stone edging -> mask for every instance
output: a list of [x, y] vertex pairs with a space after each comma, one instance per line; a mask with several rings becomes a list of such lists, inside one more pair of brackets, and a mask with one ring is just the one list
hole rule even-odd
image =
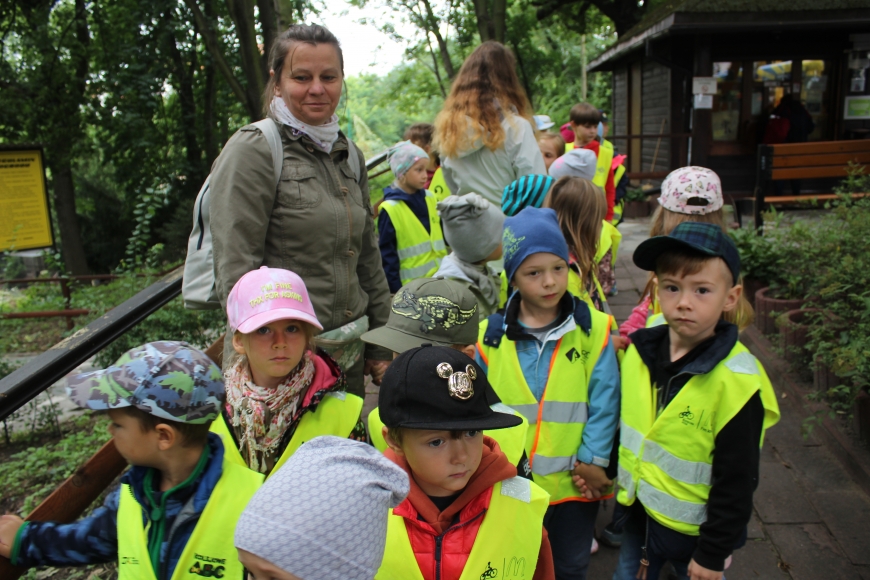
[[[772, 382], [780, 392], [787, 394], [785, 399], [779, 398], [780, 405], [792, 405], [801, 417], [807, 417], [818, 411], [827, 410], [825, 404], [807, 401], [807, 395], [812, 391], [812, 387], [802, 382], [790, 371], [789, 364], [774, 352], [770, 340], [766, 337], [753, 325], [740, 334], [740, 341], [759, 359], [766, 370]], [[832, 419], [826, 414], [822, 422], [815, 427], [813, 432], [833, 455], [838, 459], [865, 493], [870, 494], [870, 453], [863, 448], [848, 435], [843, 433]]]

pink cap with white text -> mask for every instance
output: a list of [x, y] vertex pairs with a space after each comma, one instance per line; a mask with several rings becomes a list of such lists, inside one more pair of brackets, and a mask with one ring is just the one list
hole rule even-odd
[[263, 266], [259, 269], [249, 272], [239, 279], [228, 296], [227, 305], [227, 313], [230, 327], [244, 334], [252, 332], [274, 321], [289, 319], [303, 321], [311, 324], [319, 330], [323, 329], [316, 316], [305, 285], [301, 278], [292, 271]]

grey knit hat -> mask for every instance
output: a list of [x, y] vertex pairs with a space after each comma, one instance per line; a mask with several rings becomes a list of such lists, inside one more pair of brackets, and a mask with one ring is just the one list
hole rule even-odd
[[256, 492], [239, 519], [235, 533], [235, 546], [262, 558], [285, 571], [305, 580], [372, 580], [381, 564], [385, 547], [388, 510], [398, 505], [409, 492], [408, 474], [368, 444], [332, 436], [322, 436], [308, 441]]
[[595, 175], [597, 162], [597, 158], [594, 152], [588, 149], [576, 148], [569, 151], [554, 161], [549, 170], [549, 175], [557, 180], [563, 176], [576, 177], [580, 177], [592, 181]]
[[505, 216], [500, 208], [494, 205], [476, 193], [469, 193], [461, 196], [452, 195], [437, 204], [445, 239], [458, 258], [469, 263], [480, 262], [489, 256], [500, 244]]

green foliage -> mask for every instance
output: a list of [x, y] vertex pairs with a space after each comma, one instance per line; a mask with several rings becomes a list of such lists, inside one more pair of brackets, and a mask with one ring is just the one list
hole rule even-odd
[[737, 247], [741, 260], [741, 271], [744, 278], [765, 281], [773, 279], [776, 275], [779, 258], [777, 252], [778, 248], [770, 236], [759, 236], [754, 228], [741, 228], [728, 231]]
[[640, 187], [635, 188], [627, 188], [625, 198], [626, 202], [635, 201], [640, 201], [645, 202], [648, 200], [647, 193]]
[[20, 503], [18, 514], [25, 517], [61, 483], [90, 458], [110, 437], [107, 431], [108, 419], [101, 418], [94, 422], [91, 415], [83, 415], [73, 420], [72, 424], [67, 425], [68, 434], [56, 442], [49, 441], [37, 446], [32, 446], [12, 455], [0, 464], [0, 489], [4, 490], [4, 502]]

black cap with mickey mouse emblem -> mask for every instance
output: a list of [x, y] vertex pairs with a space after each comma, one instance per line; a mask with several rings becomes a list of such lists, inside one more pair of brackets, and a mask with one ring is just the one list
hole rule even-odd
[[404, 352], [393, 361], [386, 372], [380, 388], [379, 399], [380, 418], [387, 427], [400, 427], [412, 429], [449, 430], [489, 430], [513, 427], [520, 424], [522, 419], [517, 416], [493, 411], [487, 401], [487, 393], [491, 388], [483, 370], [468, 356], [452, 348], [439, 346], [422, 346]]

